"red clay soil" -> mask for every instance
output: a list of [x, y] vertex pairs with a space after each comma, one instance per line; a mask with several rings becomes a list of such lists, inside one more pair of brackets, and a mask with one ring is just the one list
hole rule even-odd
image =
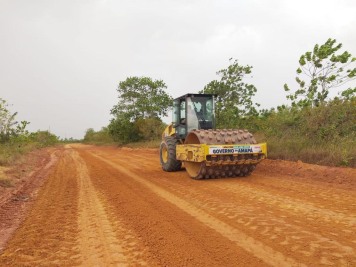
[[0, 178], [3, 183], [0, 187], [0, 251], [4, 248], [5, 244], [12, 235], [26, 215], [27, 211], [37, 196], [37, 192], [42, 185], [48, 175], [49, 169], [56, 161], [56, 157], [60, 152], [61, 148], [51, 148], [47, 149], [42, 149], [31, 152], [19, 160], [15, 165], [10, 168], [8, 167], [2, 174]]
[[[33, 171], [21, 176], [15, 187], [0, 191], [0, 266], [331, 266], [356, 266], [356, 170], [348, 168], [333, 168], [295, 162], [264, 160], [249, 177], [202, 180], [191, 180], [185, 171], [167, 173], [162, 171], [159, 163], [157, 150], [73, 145], [68, 145], [64, 148], [42, 151], [37, 159], [23, 166], [32, 166]], [[21, 173], [20, 167], [11, 176]]]

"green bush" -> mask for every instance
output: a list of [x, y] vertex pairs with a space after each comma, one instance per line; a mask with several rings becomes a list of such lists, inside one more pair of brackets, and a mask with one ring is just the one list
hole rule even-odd
[[138, 118], [137, 120], [133, 121], [128, 120], [126, 117], [118, 117], [111, 121], [108, 127], [108, 131], [114, 141], [120, 144], [124, 144], [141, 141], [150, 141], [160, 139], [163, 131], [165, 127], [165, 125], [160, 119], [155, 117], [143, 118]]
[[37, 143], [37, 146], [40, 147], [45, 147], [54, 145], [59, 142], [59, 140], [57, 136], [53, 134], [48, 131], [36, 131], [38, 132], [31, 133], [29, 136], [29, 138], [32, 142]]
[[90, 128], [86, 131], [84, 138], [84, 143], [101, 144], [109, 144], [115, 142], [110, 134], [109, 130], [107, 127], [103, 127], [100, 131], [95, 132], [94, 129]]
[[124, 117], [118, 117], [116, 118], [111, 120], [111, 121], [108, 127], [110, 135], [114, 141], [119, 143], [120, 144], [125, 144], [131, 142], [135, 142], [139, 140], [139, 132], [137, 127], [134, 122], [132, 122], [128, 119]]
[[8, 108], [9, 106], [6, 101], [0, 98], [0, 165], [5, 165], [10, 163], [21, 155], [30, 151], [34, 149], [49, 146], [56, 144], [58, 141], [58, 137], [52, 134], [47, 131], [40, 131], [32, 133], [26, 130], [26, 126], [30, 123], [26, 121], [21, 121], [19, 124], [15, 119], [18, 112], [12, 113]]
[[23, 154], [31, 151], [35, 149], [40, 148], [51, 146], [56, 144], [59, 142], [58, 137], [51, 133], [47, 131], [38, 131], [33, 133], [19, 134], [11, 136], [6, 142], [0, 143], [0, 165], [6, 165], [10, 163]]
[[261, 117], [252, 118], [249, 123], [260, 138], [260, 141], [268, 141], [269, 157], [276, 158], [294, 160], [301, 160], [306, 162], [329, 165], [343, 166], [356, 166], [356, 97], [348, 100], [335, 99], [315, 107], [306, 107], [302, 109], [294, 108], [284, 108], [276, 111], [272, 111], [265, 117]]
[[135, 124], [137, 127], [139, 133], [140, 139], [140, 140], [147, 141], [160, 140], [162, 135], [162, 133], [165, 127], [165, 125], [160, 119], [156, 118], [147, 118], [145, 119], [141, 118], [136, 121]]

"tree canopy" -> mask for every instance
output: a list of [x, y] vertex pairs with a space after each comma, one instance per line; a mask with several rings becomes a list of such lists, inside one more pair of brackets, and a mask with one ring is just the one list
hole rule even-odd
[[12, 136], [16, 136], [20, 134], [29, 134], [25, 127], [30, 123], [26, 121], [21, 121], [20, 123], [16, 121], [15, 120], [17, 113], [17, 112], [12, 113], [8, 108], [9, 104], [3, 99], [0, 98], [0, 142], [5, 142], [9, 140]]
[[257, 114], [256, 108], [258, 104], [253, 102], [252, 98], [258, 90], [253, 84], [246, 83], [245, 80], [252, 72], [252, 66], [247, 65], [245, 66], [240, 65], [237, 60], [230, 59], [230, 64], [226, 69], [222, 69], [217, 72], [221, 79], [209, 82], [200, 93], [208, 93], [217, 94], [215, 112], [216, 110], [217, 125], [227, 127], [235, 127], [237, 122], [241, 118]]
[[[346, 51], [339, 53], [338, 52], [342, 47], [341, 43], [337, 44], [335, 39], [330, 38], [322, 45], [315, 44], [313, 51], [306, 52], [300, 57], [297, 72], [296, 82], [298, 83], [299, 88], [292, 93], [287, 84], [284, 85], [284, 90], [291, 93], [286, 98], [291, 100], [293, 106], [303, 106], [318, 105], [323, 102], [325, 102], [329, 94], [330, 89], [342, 86], [356, 78], [356, 58]], [[356, 94], [356, 87], [344, 90], [341, 94], [342, 97], [348, 98]]]
[[154, 139], [161, 135], [163, 124], [159, 116], [167, 116], [168, 110], [172, 104], [172, 97], [165, 92], [167, 88], [166, 84], [161, 80], [153, 80], [148, 77], [129, 77], [124, 81], [120, 82], [117, 90], [119, 94], [119, 102], [112, 108], [111, 113], [114, 117], [109, 124], [108, 129], [114, 141], [125, 143], [141, 140], [149, 140]]
[[144, 118], [166, 116], [168, 110], [172, 102], [172, 98], [164, 91], [167, 87], [165, 83], [161, 80], [153, 80], [148, 77], [129, 77], [124, 81], [120, 82], [117, 90], [119, 94], [119, 102], [111, 109], [111, 114], [115, 116], [120, 115], [125, 115], [129, 120], [134, 121], [140, 118]]

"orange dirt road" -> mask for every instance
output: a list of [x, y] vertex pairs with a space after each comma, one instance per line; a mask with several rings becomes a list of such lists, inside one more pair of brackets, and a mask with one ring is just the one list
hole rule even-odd
[[[43, 183], [38, 185], [38, 191], [28, 204], [25, 214], [0, 251], [0, 266], [356, 266], [356, 169], [324, 167], [302, 163], [266, 160], [260, 164], [250, 177], [201, 180], [190, 179], [185, 171], [170, 173], [163, 172], [159, 164], [157, 150], [88, 146], [76, 144], [57, 150], [49, 166], [43, 169]], [[11, 217], [13, 205], [3, 201], [3, 207], [0, 211], [0, 224], [9, 227], [2, 219]]]

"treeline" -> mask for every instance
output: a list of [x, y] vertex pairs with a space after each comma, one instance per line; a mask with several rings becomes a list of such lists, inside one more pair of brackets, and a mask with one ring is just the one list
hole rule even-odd
[[[246, 128], [255, 134], [259, 142], [267, 141], [268, 145], [270, 158], [276, 158], [294, 160], [301, 160], [306, 162], [330, 165], [356, 166], [356, 87], [347, 87], [356, 77], [356, 60], [348, 51], [338, 52], [343, 47], [333, 39], [328, 39], [323, 45], [316, 44], [312, 51], [308, 51], [299, 58], [299, 65], [296, 71], [296, 86], [284, 85], [284, 89], [287, 93], [287, 104], [267, 110], [259, 108], [259, 104], [252, 100], [258, 90], [252, 83], [252, 66], [241, 66], [237, 60], [231, 59], [228, 67], [217, 72], [218, 78], [208, 83], [200, 92], [217, 94], [215, 110], [216, 114], [217, 128]], [[118, 85], [119, 101], [111, 111], [113, 118], [108, 126], [97, 132], [92, 129], [88, 129], [84, 137], [85, 142], [101, 143], [114, 142], [121, 144], [126, 144], [131, 142], [159, 140], [164, 126], [159, 116], [165, 116], [172, 102], [172, 98], [165, 91], [167, 87], [163, 81], [159, 80], [155, 81], [147, 77], [129, 77]], [[344, 88], [336, 97], [330, 98], [329, 93], [338, 88]]]
[[138, 142], [142, 141], [147, 142], [153, 141], [160, 140], [163, 131], [166, 126], [160, 118], [141, 118], [134, 121], [123, 119], [116, 119], [111, 122], [108, 127], [104, 127], [100, 130], [95, 132], [93, 128], [88, 128], [83, 139], [84, 143], [97, 144], [126, 144], [134, 142]]
[[14, 161], [17, 157], [34, 149], [39, 148], [55, 145], [59, 140], [57, 136], [53, 134], [48, 131], [29, 132], [26, 128], [29, 122], [25, 121], [17, 122], [16, 119], [17, 112], [12, 113], [9, 108], [9, 104], [5, 100], [0, 98], [0, 165], [6, 165]]

